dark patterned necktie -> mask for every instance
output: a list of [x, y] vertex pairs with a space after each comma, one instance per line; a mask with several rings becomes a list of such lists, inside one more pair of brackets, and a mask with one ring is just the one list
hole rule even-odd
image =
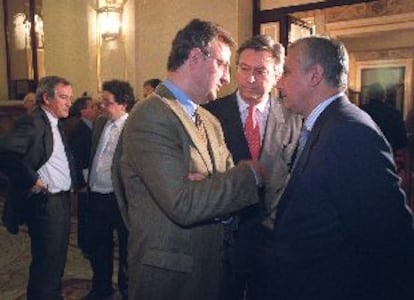
[[252, 159], [254, 160], [258, 160], [259, 159], [260, 151], [260, 128], [258, 122], [256, 122], [255, 116], [256, 106], [254, 105], [250, 105], [248, 109], [248, 115], [246, 119], [244, 131], [246, 139], [247, 140]]
[[203, 142], [207, 143], [207, 137], [206, 132], [203, 121], [202, 120], [197, 110], [195, 110], [194, 115], [193, 113], [194, 117], [195, 126], [196, 126], [201, 138], [202, 138]]

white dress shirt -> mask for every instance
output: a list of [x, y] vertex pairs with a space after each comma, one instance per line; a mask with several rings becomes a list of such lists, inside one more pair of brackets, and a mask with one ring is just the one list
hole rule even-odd
[[70, 170], [68, 160], [66, 155], [65, 148], [63, 143], [61, 134], [58, 127], [58, 119], [49, 112], [44, 110], [48, 118], [50, 123], [53, 136], [53, 150], [51, 155], [49, 159], [37, 172], [39, 175], [39, 177], [46, 186], [49, 192], [54, 193], [65, 191], [69, 191], [71, 187], [71, 181]]
[[126, 121], [128, 114], [125, 114], [114, 121], [110, 121], [106, 122], [99, 141], [96, 152], [93, 159], [92, 167], [90, 171], [90, 187], [91, 191], [101, 193], [110, 193], [114, 191], [111, 175], [111, 171], [114, 153], [121, 133]]

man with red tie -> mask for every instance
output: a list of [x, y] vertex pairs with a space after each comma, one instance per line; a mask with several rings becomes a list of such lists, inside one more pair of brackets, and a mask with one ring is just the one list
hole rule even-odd
[[223, 130], [226, 142], [236, 164], [240, 161], [251, 159], [260, 161], [267, 167], [268, 177], [264, 185], [259, 192], [264, 202], [251, 206], [240, 211], [238, 215], [238, 222], [234, 219], [229, 225], [231, 238], [227, 240], [228, 260], [226, 267], [227, 276], [222, 293], [222, 299], [243, 299], [245, 292], [247, 299], [259, 300], [263, 298], [265, 269], [264, 248], [266, 230], [262, 223], [270, 224], [271, 215], [277, 205], [277, 196], [283, 188], [291, 167], [301, 125], [301, 118], [288, 112], [281, 104], [279, 99], [271, 96], [271, 92], [282, 73], [284, 58], [284, 49], [281, 44], [273, 42], [269, 36], [258, 35], [244, 42], [237, 51], [236, 60], [237, 67], [236, 78], [238, 88], [234, 93], [210, 103], [205, 107], [220, 120]]

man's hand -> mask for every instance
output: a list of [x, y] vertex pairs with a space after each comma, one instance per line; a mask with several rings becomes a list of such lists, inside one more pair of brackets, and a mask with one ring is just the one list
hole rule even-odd
[[45, 192], [47, 191], [47, 185], [45, 185], [43, 181], [39, 178], [32, 187], [31, 190], [32, 193], [36, 193]]

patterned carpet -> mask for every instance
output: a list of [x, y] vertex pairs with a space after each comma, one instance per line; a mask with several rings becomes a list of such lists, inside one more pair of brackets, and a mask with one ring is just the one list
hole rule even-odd
[[[0, 225], [0, 300], [22, 300], [26, 299], [26, 286], [28, 278], [28, 273], [31, 256], [30, 253], [30, 240], [25, 228], [17, 235], [12, 235], [7, 232], [4, 226]], [[73, 217], [71, 233], [70, 243], [64, 277], [62, 284], [63, 295], [66, 300], [78, 300], [85, 296], [88, 292], [90, 287], [92, 274], [88, 260], [83, 257], [77, 246], [77, 242], [76, 230], [77, 226], [76, 219]], [[1, 213], [4, 201], [0, 195], [0, 213]], [[114, 274], [117, 274], [117, 261], [114, 264]], [[121, 299], [119, 295], [114, 295], [113, 299]], [[116, 276], [113, 276], [113, 282], [116, 283]]]

